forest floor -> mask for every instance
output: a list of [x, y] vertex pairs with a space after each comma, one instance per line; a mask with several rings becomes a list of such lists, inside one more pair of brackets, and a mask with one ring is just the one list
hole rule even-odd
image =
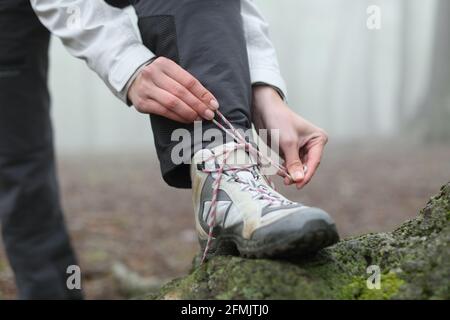
[[[190, 269], [192, 258], [198, 249], [194, 228], [190, 191], [170, 188], [164, 184], [160, 176], [156, 160], [143, 155], [125, 155], [112, 154], [99, 156], [62, 156], [59, 160], [60, 181], [67, 223], [80, 263], [83, 279], [82, 285], [88, 299], [118, 299], [126, 297], [119, 289], [111, 271], [113, 264], [121, 263], [143, 276], [151, 276], [161, 279], [170, 279], [184, 274]], [[416, 216], [431, 195], [435, 194], [443, 184], [450, 180], [450, 148], [448, 144], [421, 146], [403, 146], [372, 142], [363, 145], [359, 143], [350, 144], [330, 145], [318, 173], [311, 183], [302, 191], [280, 185], [280, 191], [293, 200], [320, 207], [330, 212], [336, 221], [342, 236], [390, 230], [407, 219]], [[13, 276], [1, 245], [0, 250], [0, 298], [11, 299], [15, 297]]]

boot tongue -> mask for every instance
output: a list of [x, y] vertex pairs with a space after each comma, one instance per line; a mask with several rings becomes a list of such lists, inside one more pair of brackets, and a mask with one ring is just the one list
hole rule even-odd
[[226, 155], [226, 165], [232, 167], [239, 166], [243, 166], [255, 163], [252, 158], [243, 148], [238, 146], [235, 142], [231, 142], [226, 144], [220, 145], [212, 149], [212, 151], [216, 156], [216, 164], [222, 165], [224, 161]]
[[[197, 164], [200, 163], [204, 163], [205, 168], [210, 170], [214, 170], [223, 164], [224, 160], [226, 163], [225, 168], [238, 167], [242, 167], [244, 168], [250, 164], [254, 164], [255, 162], [252, 158], [244, 149], [240, 147], [234, 142], [229, 143], [220, 145], [215, 147], [211, 149], [205, 149], [201, 150], [195, 154], [193, 158], [193, 162]], [[254, 180], [253, 174], [248, 170], [241, 170], [236, 173], [241, 179], [249, 181]]]
[[230, 152], [226, 159], [226, 163], [225, 168], [236, 167], [241, 167], [244, 169], [236, 171], [236, 175], [241, 181], [246, 181], [252, 185], [255, 185], [255, 176], [251, 173], [252, 168], [245, 169], [249, 164], [253, 164], [255, 163], [250, 155], [242, 148], [237, 148], [237, 143], [231, 142], [226, 144], [215, 147], [212, 151], [216, 156], [216, 163], [219, 165], [223, 164], [226, 153]]
[[[227, 168], [242, 167], [240, 170], [231, 170], [238, 177], [240, 181], [255, 188], [261, 185], [261, 183], [270, 188], [268, 184], [262, 180], [257, 181], [253, 173], [254, 167], [248, 167], [249, 164], [255, 164], [256, 162], [244, 149], [239, 147], [236, 143], [233, 142], [218, 146], [212, 149], [203, 149], [199, 151], [194, 155], [193, 160], [194, 164], [203, 164], [205, 169], [213, 171], [212, 176], [215, 177], [217, 173], [213, 173], [224, 162], [224, 158], [228, 153], [224, 173], [227, 174]], [[275, 192], [276, 196], [270, 195], [274, 199], [282, 202], [288, 200]], [[260, 201], [265, 201], [268, 205], [274, 204], [274, 201], [262, 200]]]

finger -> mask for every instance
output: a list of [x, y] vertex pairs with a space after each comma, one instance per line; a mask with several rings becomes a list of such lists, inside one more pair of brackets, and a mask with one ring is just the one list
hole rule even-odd
[[278, 170], [277, 173], [278, 176], [282, 177], [285, 185], [290, 185], [294, 182], [287, 176], [286, 176], [285, 172], [282, 170]]
[[177, 64], [173, 62], [165, 65], [163, 72], [173, 79], [179, 83], [188, 90], [205, 104], [213, 110], [218, 110], [219, 106], [217, 99], [192, 75]]
[[304, 178], [303, 165], [301, 160], [300, 160], [298, 147], [294, 144], [289, 145], [283, 149], [283, 153], [285, 158], [286, 163], [286, 167], [293, 180], [297, 183], [301, 182]]
[[188, 122], [192, 122], [197, 119], [199, 115], [191, 108], [182, 101], [177, 97], [166, 91], [158, 87], [154, 86], [148, 93], [149, 97], [150, 98], [156, 101], [161, 105], [167, 109], [175, 113]]
[[320, 164], [321, 158], [323, 153], [324, 145], [325, 144], [318, 144], [314, 146], [308, 151], [307, 157], [307, 161], [306, 165], [308, 169], [305, 175], [304, 179], [298, 187], [301, 188], [307, 184], [312, 178]]
[[154, 114], [162, 116], [178, 122], [185, 123], [189, 123], [189, 121], [187, 121], [183, 118], [174, 112], [168, 109], [156, 101], [152, 99], [145, 99], [143, 103], [141, 105], [141, 112], [149, 114]]
[[187, 105], [193, 109], [197, 114], [202, 116], [204, 119], [211, 120], [214, 118], [214, 112], [205, 104], [179, 83], [168, 76], [164, 75], [153, 80], [155, 84], [162, 89], [169, 92], [177, 97]]

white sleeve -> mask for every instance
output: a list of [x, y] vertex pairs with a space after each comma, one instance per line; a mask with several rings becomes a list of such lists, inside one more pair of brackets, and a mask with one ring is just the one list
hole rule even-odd
[[71, 54], [86, 61], [89, 67], [98, 74], [116, 96], [126, 103], [127, 97], [126, 86], [128, 81], [139, 67], [156, 56], [142, 44], [137, 30], [134, 26], [130, 17], [124, 10], [115, 8], [100, 0], [30, 0], [32, 6], [40, 21], [56, 36], [60, 39]]
[[285, 82], [281, 75], [278, 63], [276, 52], [268, 34], [268, 25], [260, 12], [256, 6], [253, 0], [241, 0], [241, 11], [249, 60], [250, 74], [252, 84], [262, 83], [270, 85], [276, 88], [283, 97], [287, 97], [287, 91]]

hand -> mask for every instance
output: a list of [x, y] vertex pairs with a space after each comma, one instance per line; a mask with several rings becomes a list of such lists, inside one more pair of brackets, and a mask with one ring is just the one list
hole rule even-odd
[[[284, 181], [286, 185], [295, 183], [298, 189], [306, 185], [311, 179], [318, 167], [320, 163], [324, 147], [328, 140], [328, 137], [325, 131], [315, 126], [292, 111], [281, 98], [277, 92], [272, 88], [268, 86], [257, 86], [253, 88], [253, 110], [254, 122], [256, 129], [264, 128], [269, 130], [270, 135], [270, 129], [279, 129], [279, 146], [281, 154], [285, 161], [285, 166], [294, 181], [286, 177]], [[302, 164], [306, 164], [307, 170], [305, 174]]]
[[210, 120], [214, 117], [214, 111], [218, 109], [219, 105], [216, 99], [208, 90], [203, 87], [199, 81], [173, 61], [164, 57], [158, 57], [151, 63], [142, 69], [130, 87], [128, 93], [128, 97], [138, 111], [142, 113], [161, 115], [172, 120], [184, 123], [189, 123], [202, 118]]

